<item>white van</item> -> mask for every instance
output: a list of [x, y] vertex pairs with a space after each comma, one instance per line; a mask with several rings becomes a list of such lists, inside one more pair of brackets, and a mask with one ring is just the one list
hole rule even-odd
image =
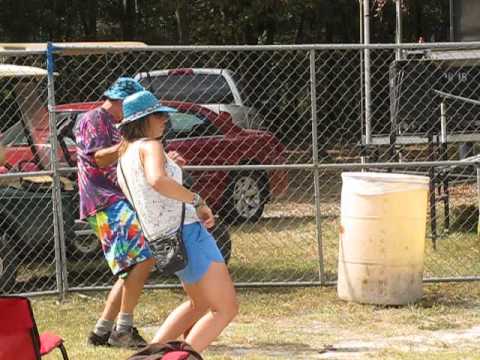
[[235, 124], [243, 128], [256, 128], [259, 123], [258, 113], [254, 108], [247, 105], [247, 97], [242, 91], [241, 80], [239, 76], [233, 72], [227, 69], [205, 68], [180, 68], [176, 69], [158, 70], [139, 73], [135, 77], [145, 88], [151, 91], [160, 99], [171, 100], [194, 103], [204, 106], [216, 112], [226, 112], [230, 113]]

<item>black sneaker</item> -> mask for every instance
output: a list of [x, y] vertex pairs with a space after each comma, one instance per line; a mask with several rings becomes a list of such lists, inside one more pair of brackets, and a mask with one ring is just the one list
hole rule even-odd
[[87, 345], [90, 346], [109, 346], [108, 341], [109, 338], [111, 334], [110, 332], [105, 334], [106, 335], [98, 335], [91, 331], [87, 339]]
[[110, 346], [117, 347], [133, 349], [138, 349], [147, 346], [147, 343], [139, 333], [136, 327], [132, 327], [130, 331], [126, 332], [120, 332], [113, 330], [108, 339], [108, 343]]

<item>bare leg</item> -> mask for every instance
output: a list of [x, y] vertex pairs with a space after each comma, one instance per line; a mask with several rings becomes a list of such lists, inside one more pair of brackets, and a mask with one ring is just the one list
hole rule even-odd
[[191, 285], [185, 285], [188, 295], [192, 298], [194, 302], [198, 299], [205, 302], [211, 310], [203, 316], [192, 328], [187, 336], [186, 340], [195, 350], [200, 352], [204, 350], [211, 342], [215, 340], [227, 325], [231, 322], [238, 312], [238, 304], [236, 298], [235, 290], [227, 268], [224, 263], [219, 263], [213, 262], [205, 275], [198, 283]]
[[113, 321], [115, 320], [120, 310], [124, 283], [124, 279], [118, 279], [113, 286], [107, 298], [106, 302], [105, 307], [101, 316], [101, 319]]
[[190, 299], [179, 306], [169, 315], [155, 335], [151, 343], [164, 343], [175, 340], [187, 330], [191, 328], [193, 324], [205, 314], [209, 310], [204, 303], [193, 303]]
[[155, 258], [150, 258], [140, 263], [135, 265], [129, 273], [127, 277], [124, 281], [122, 298], [120, 311], [123, 313], [127, 313], [132, 314], [134, 309], [143, 290], [144, 284], [146, 280], [147, 280], [151, 270], [155, 263]]
[[[224, 263], [212, 263], [206, 275], [198, 283], [190, 285], [184, 283], [184, 287], [191, 300], [184, 303], [178, 307], [170, 314], [157, 332], [152, 342], [165, 342], [177, 339], [182, 333], [186, 333], [185, 337], [187, 342], [191, 344], [197, 351], [203, 350], [210, 342], [214, 340], [238, 312], [238, 306], [236, 300], [234, 287]], [[200, 318], [200, 322], [205, 321], [210, 315], [213, 320], [207, 321], [206, 325], [197, 331], [201, 333], [208, 332], [200, 337], [192, 332], [198, 327], [196, 323]]]

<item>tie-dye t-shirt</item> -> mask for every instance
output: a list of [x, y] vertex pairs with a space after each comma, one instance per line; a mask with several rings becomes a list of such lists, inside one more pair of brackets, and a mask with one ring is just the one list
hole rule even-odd
[[77, 146], [78, 181], [80, 200], [80, 217], [83, 219], [94, 214], [98, 211], [105, 209], [116, 202], [126, 198], [117, 184], [116, 169], [116, 163], [108, 167], [101, 168], [97, 166], [94, 156], [97, 151], [114, 145], [119, 143], [121, 138], [119, 131], [114, 125], [115, 120], [111, 114], [103, 108], [99, 107], [86, 113], [78, 120], [74, 130]]

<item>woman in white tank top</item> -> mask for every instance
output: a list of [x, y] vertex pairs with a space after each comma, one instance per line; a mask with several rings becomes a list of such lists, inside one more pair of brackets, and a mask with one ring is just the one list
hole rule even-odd
[[188, 331], [185, 341], [197, 351], [201, 352], [216, 338], [238, 313], [238, 306], [234, 286], [222, 256], [214, 239], [206, 229], [214, 226], [214, 218], [211, 210], [199, 196], [182, 186], [182, 170], [165, 155], [165, 151], [159, 139], [164, 133], [170, 113], [177, 110], [161, 105], [152, 93], [143, 91], [125, 98], [123, 105], [124, 120], [119, 125], [126, 145], [120, 158], [117, 172], [119, 184], [128, 199], [135, 207], [146, 238], [154, 238], [176, 231], [180, 225], [182, 202], [185, 203], [185, 220], [183, 226], [183, 234], [188, 260], [187, 267], [176, 274], [180, 279], [189, 299], [170, 314], [157, 332], [152, 342], [165, 342], [175, 340]]

